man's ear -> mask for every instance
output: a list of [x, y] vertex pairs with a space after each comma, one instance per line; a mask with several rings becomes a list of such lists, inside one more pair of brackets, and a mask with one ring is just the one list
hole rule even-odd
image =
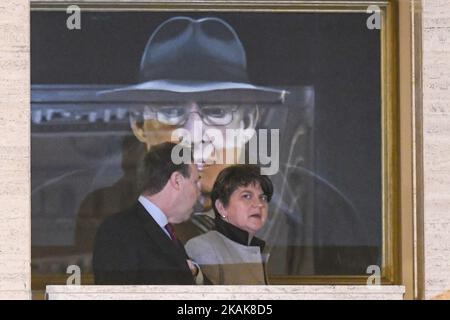
[[226, 218], [227, 216], [226, 210], [222, 202], [218, 199], [216, 199], [215, 204], [215, 206], [219, 213], [222, 217], [222, 218]]
[[143, 122], [138, 120], [138, 116], [133, 114], [130, 114], [129, 119], [130, 125], [134, 134], [139, 141], [146, 144], [147, 141], [145, 132], [143, 124]]
[[174, 189], [176, 190], [180, 190], [182, 186], [181, 185], [182, 182], [184, 178], [182, 174], [178, 171], [174, 171], [171, 175], [169, 179], [169, 182]]

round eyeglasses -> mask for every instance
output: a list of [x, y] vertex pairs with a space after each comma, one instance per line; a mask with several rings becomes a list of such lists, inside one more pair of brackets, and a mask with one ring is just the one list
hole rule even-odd
[[243, 109], [248, 111], [252, 110], [256, 110], [256, 106], [231, 104], [220, 104], [198, 105], [195, 109], [190, 106], [173, 104], [174, 105], [146, 105], [144, 112], [144, 120], [155, 119], [164, 124], [175, 126], [183, 126], [187, 121], [191, 113], [197, 113], [206, 125], [217, 126], [225, 126], [229, 124], [233, 121], [235, 111]]

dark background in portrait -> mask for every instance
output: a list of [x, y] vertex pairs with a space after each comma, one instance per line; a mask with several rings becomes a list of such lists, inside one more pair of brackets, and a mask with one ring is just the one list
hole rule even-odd
[[[249, 75], [252, 82], [262, 85], [280, 87], [313, 86], [315, 94], [313, 135], [314, 139], [314, 165], [312, 169], [320, 178], [331, 182], [354, 206], [364, 227], [370, 230], [363, 244], [342, 243], [332, 236], [336, 224], [327, 219], [327, 212], [320, 207], [324, 203], [317, 202], [314, 213], [316, 234], [322, 238], [316, 242], [325, 248], [336, 246], [360, 246], [370, 248], [376, 257], [372, 262], [380, 264], [381, 244], [381, 145], [380, 31], [366, 28], [367, 14], [343, 13], [274, 14], [260, 13], [154, 13], [82, 12], [81, 30], [69, 31], [66, 27], [67, 14], [63, 12], [31, 12], [31, 74], [32, 84], [125, 84], [136, 83], [140, 59], [149, 36], [158, 25], [167, 18], [178, 15], [195, 17], [214, 16], [223, 18], [235, 29], [246, 49]], [[48, 153], [57, 152], [49, 146], [44, 150], [32, 142], [32, 185], [37, 181], [39, 159], [48, 157]], [[337, 270], [329, 270], [323, 263], [316, 268], [316, 274], [331, 274]], [[105, 146], [91, 152], [101, 158], [109, 153]], [[52, 236], [36, 233], [32, 234], [34, 240]], [[53, 252], [65, 251], [53, 243]], [[120, 148], [119, 138], [111, 148]], [[34, 244], [34, 253], [39, 252], [40, 246]], [[63, 158], [65, 154], [54, 154]]]

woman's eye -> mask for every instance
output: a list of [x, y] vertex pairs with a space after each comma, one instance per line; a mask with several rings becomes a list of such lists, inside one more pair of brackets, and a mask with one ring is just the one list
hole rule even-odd
[[263, 202], [268, 202], [268, 198], [267, 195], [262, 195], [261, 198], [261, 200], [265, 201]]
[[248, 200], [249, 199], [251, 199], [251, 195], [249, 194], [244, 194], [243, 197], [244, 198]]

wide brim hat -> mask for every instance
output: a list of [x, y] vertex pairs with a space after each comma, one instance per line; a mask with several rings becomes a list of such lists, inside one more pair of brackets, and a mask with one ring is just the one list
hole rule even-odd
[[274, 104], [284, 102], [287, 91], [275, 88], [260, 86], [250, 83], [247, 73], [247, 65], [245, 51], [234, 29], [222, 19], [210, 17], [197, 20], [187, 17], [174, 17], [164, 22], [153, 32], [146, 46], [141, 62], [139, 74], [141, 83], [98, 93], [102, 100], [144, 103], [152, 102], [183, 101], [261, 103]]

